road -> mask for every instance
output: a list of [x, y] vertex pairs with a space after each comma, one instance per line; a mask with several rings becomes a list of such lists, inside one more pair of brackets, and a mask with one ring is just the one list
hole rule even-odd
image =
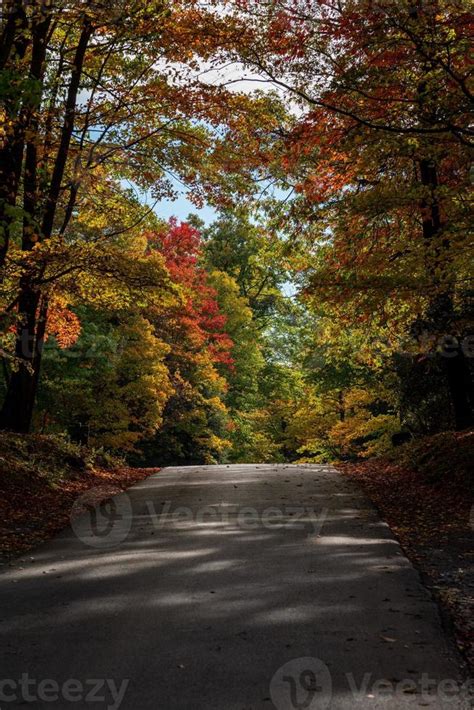
[[61, 708], [148, 710], [336, 710], [427, 707], [436, 709], [469, 707], [456, 659], [443, 631], [437, 608], [391, 533], [359, 489], [329, 466], [247, 465], [167, 468], [74, 522], [74, 527], [22, 558], [0, 575], [0, 627], [1, 639], [0, 708]]

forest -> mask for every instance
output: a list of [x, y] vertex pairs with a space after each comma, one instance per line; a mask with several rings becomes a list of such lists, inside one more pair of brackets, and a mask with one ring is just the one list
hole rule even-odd
[[[474, 667], [473, 587], [474, 332], [472, 0], [0, 0], [0, 598], [3, 644], [0, 704], [18, 700], [25, 675], [34, 670], [38, 692], [60, 690], [75, 702], [92, 677], [116, 693], [107, 708], [184, 710], [330, 707], [316, 692], [333, 683], [334, 708], [426, 706], [461, 708], [454, 695], [424, 697], [417, 683], [434, 674], [443, 688]], [[409, 682], [396, 700], [363, 685], [374, 673], [374, 686]], [[250, 509], [255, 527], [244, 525]]]
[[[469, 430], [473, 423], [473, 354], [472, 223], [469, 199], [472, 186], [472, 70], [467, 59], [473, 21], [467, 0], [347, 0], [211, 0], [121, 0], [112, 5], [98, 0], [6, 0], [2, 3], [0, 75], [1, 109], [0, 259], [1, 263], [1, 426], [4, 431], [59, 437], [145, 465], [258, 461], [327, 462], [379, 456], [398, 443], [441, 432]], [[159, 208], [184, 192], [196, 209], [164, 220]], [[206, 222], [198, 215], [203, 205], [211, 205], [214, 217]]]

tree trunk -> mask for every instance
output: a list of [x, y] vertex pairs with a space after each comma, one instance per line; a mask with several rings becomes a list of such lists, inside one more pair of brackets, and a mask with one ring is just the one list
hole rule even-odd
[[[24, 433], [30, 430], [38, 380], [34, 370], [40, 366], [42, 344], [46, 314], [44, 313], [43, 324], [39, 310], [41, 295], [35, 272], [26, 270], [20, 278], [18, 304], [18, 319], [15, 348], [16, 366], [8, 382], [7, 391], [0, 415], [0, 427]], [[21, 132], [28, 125], [23, 183], [23, 224], [22, 247], [24, 252], [31, 251], [39, 238], [37, 177], [39, 132], [38, 127], [38, 113], [41, 103], [42, 91], [38, 91], [34, 103], [24, 107], [19, 122]], [[29, 78], [42, 86], [47, 45], [47, 38], [52, 18], [51, 14], [47, 12], [38, 16], [38, 22], [32, 27], [32, 51]], [[20, 169], [23, 162], [24, 145], [22, 138], [19, 160]], [[4, 244], [5, 253], [9, 243]]]
[[[19, 187], [23, 157], [25, 137], [25, 131], [27, 127], [27, 110], [25, 106], [21, 107], [21, 89], [16, 89], [14, 80], [4, 97], [4, 108], [7, 119], [12, 120], [14, 124], [13, 130], [4, 137], [0, 153], [1, 176], [0, 183], [0, 223], [1, 227], [0, 242], [0, 269], [3, 269], [9, 244], [11, 228], [14, 222], [14, 213]], [[5, 12], [7, 19], [5, 23], [0, 42], [0, 70], [7, 68], [13, 71], [13, 76], [19, 79], [22, 71], [21, 66], [30, 43], [27, 18], [24, 5], [21, 1], [14, 0], [14, 2], [5, 3]], [[0, 280], [4, 276], [0, 273]]]
[[341, 422], [344, 422], [346, 417], [344, 392], [341, 389], [338, 394], [338, 402], [339, 418]]
[[[436, 191], [438, 180], [436, 165], [432, 161], [425, 159], [420, 161], [421, 183], [430, 190], [430, 198], [423, 200], [421, 204], [423, 231], [427, 254], [427, 269], [436, 292], [432, 297], [427, 316], [429, 325], [438, 337], [457, 336], [458, 340], [461, 334], [454, 332], [456, 317], [450, 280], [446, 273], [449, 269], [449, 241], [442, 238], [442, 225]], [[456, 348], [450, 348], [450, 352], [442, 352], [443, 367], [450, 394], [453, 409], [455, 426], [458, 431], [474, 425], [473, 381], [469, 365], [459, 342]]]
[[455, 353], [453, 357], [445, 357], [443, 363], [452, 400], [456, 430], [459, 431], [470, 428], [474, 425], [474, 419], [473, 415], [474, 407], [474, 398], [472, 378], [468, 362], [460, 347]]
[[19, 309], [25, 319], [18, 325], [15, 352], [18, 364], [17, 369], [12, 372], [9, 382], [6, 395], [0, 415], [0, 428], [27, 434], [30, 430], [36, 393], [37, 377], [35, 373], [35, 366], [39, 367], [38, 354], [41, 350], [42, 344], [36, 336], [40, 292], [32, 289], [23, 283], [22, 293], [20, 298]]
[[[25, 273], [20, 282], [20, 295], [18, 303], [18, 323], [15, 353], [19, 364], [9, 381], [5, 400], [0, 415], [0, 427], [24, 433], [30, 430], [38, 386], [47, 316], [47, 299], [41, 297], [40, 282], [35, 273]], [[77, 97], [87, 48], [92, 32], [92, 25], [86, 17], [76, 50], [69, 83], [63, 124], [57, 153], [45, 202], [40, 229], [38, 206], [42, 201], [38, 193], [37, 179], [38, 159], [37, 142], [39, 138], [36, 119], [32, 123], [32, 136], [27, 146], [24, 183], [24, 206], [23, 251], [32, 250], [36, 239], [48, 239], [53, 231], [55, 216], [75, 121]], [[41, 81], [43, 77], [47, 32], [51, 16], [41, 20], [35, 29], [31, 70], [31, 76]]]

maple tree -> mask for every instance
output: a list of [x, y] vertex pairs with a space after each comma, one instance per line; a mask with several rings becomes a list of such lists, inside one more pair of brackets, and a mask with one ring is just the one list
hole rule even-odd
[[459, 429], [473, 423], [473, 373], [462, 344], [469, 331], [469, 255], [470, 240], [468, 200], [470, 162], [466, 148], [472, 145], [470, 70], [466, 55], [473, 20], [467, 2], [390, 2], [281, 0], [274, 2], [234, 2], [234, 22], [241, 23], [242, 41], [229, 46], [229, 52], [264, 79], [285, 90], [297, 109], [292, 128], [284, 132], [281, 150], [269, 158], [275, 165], [276, 176], [284, 169], [297, 195], [292, 207], [294, 229], [300, 231], [306, 248], [295, 261], [295, 269], [306, 274], [307, 297], [339, 304], [339, 317], [346, 322], [366, 321], [368, 330], [387, 324], [400, 334], [402, 329], [419, 343], [427, 334], [439, 343], [444, 336], [452, 357], [437, 356], [439, 372], [435, 387], [445, 380], [449, 389], [454, 422]]

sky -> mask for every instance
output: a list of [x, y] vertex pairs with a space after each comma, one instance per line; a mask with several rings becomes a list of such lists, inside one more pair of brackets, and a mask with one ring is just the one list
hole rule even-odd
[[197, 214], [207, 225], [214, 221], [217, 215], [216, 210], [209, 205], [205, 205], [200, 209], [186, 198], [185, 194], [180, 194], [176, 200], [164, 199], [157, 203], [154, 210], [158, 217], [167, 220], [174, 215], [180, 221], [184, 221], [190, 213]]
[[[273, 85], [259, 74], [247, 70], [235, 62], [227, 64], [220, 68], [208, 68], [205, 62], [202, 62], [199, 77], [202, 82], [211, 85], [225, 85], [230, 91], [250, 94], [256, 91], [274, 90], [283, 97], [285, 93], [282, 89]], [[171, 179], [173, 186], [179, 194], [176, 200], [165, 199], [156, 204], [154, 212], [161, 218], [168, 219], [173, 216], [184, 221], [190, 213], [197, 214], [206, 224], [210, 224], [217, 217], [217, 211], [209, 205], [205, 205], [202, 209], [198, 209], [195, 205], [186, 198], [186, 188]]]

